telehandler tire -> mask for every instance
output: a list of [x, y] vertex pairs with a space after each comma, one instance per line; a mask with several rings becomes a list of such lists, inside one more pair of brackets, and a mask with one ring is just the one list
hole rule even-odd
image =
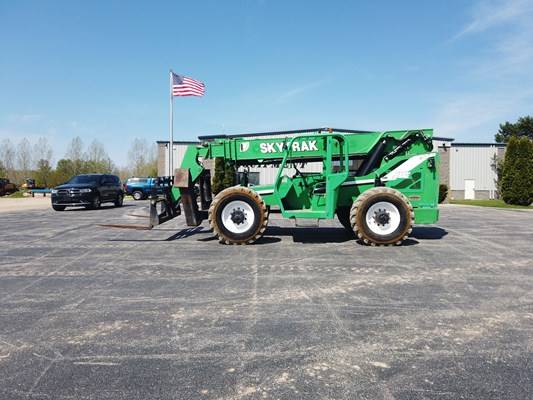
[[251, 244], [261, 238], [266, 229], [268, 222], [268, 211], [260, 195], [248, 188], [243, 186], [235, 186], [226, 189], [217, 194], [214, 198], [209, 209], [208, 217], [210, 225], [217, 236], [221, 243], [236, 245], [247, 244]]
[[413, 209], [408, 199], [400, 192], [394, 189], [386, 187], [375, 187], [364, 192], [355, 200], [351, 208], [350, 215], [350, 221], [352, 228], [356, 235], [364, 244], [371, 245], [400, 245], [408, 236], [412, 232], [412, 228], [414, 221], [414, 214]]

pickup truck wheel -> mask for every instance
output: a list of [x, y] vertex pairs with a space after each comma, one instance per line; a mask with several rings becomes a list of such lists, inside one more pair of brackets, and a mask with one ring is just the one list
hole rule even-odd
[[115, 207], [122, 207], [123, 203], [123, 196], [120, 192], [117, 196], [116, 201], [114, 203]]
[[375, 187], [364, 192], [354, 201], [350, 213], [350, 220], [352, 228], [359, 239], [367, 245], [400, 245], [408, 236], [412, 231], [412, 226], [414, 222], [414, 214], [413, 209], [408, 199], [400, 192], [394, 189], [386, 187]]
[[136, 200], [142, 200], [144, 196], [143, 192], [141, 191], [134, 191], [132, 194], [132, 195], [135, 201]]
[[95, 209], [99, 209], [101, 205], [101, 200], [99, 195], [97, 195], [93, 200], [89, 208], [94, 210]]
[[218, 237], [221, 243], [236, 245], [247, 244], [251, 244], [261, 238], [266, 229], [268, 222], [268, 211], [260, 195], [246, 187], [238, 186], [228, 188], [217, 194], [213, 200], [209, 210], [209, 222], [214, 232]]
[[53, 205], [52, 204], [52, 208], [56, 211], [64, 211], [66, 207], [67, 206]]

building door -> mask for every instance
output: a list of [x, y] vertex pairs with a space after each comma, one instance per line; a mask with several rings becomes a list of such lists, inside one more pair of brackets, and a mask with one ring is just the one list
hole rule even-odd
[[473, 179], [465, 179], [464, 182], [464, 199], [468, 199], [471, 200], [475, 199], [475, 180]]

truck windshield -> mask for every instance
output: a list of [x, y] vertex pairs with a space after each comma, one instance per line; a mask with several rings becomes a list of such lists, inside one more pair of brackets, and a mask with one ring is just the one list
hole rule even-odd
[[70, 179], [67, 183], [70, 184], [97, 184], [99, 179], [99, 176], [84, 175], [79, 175]]

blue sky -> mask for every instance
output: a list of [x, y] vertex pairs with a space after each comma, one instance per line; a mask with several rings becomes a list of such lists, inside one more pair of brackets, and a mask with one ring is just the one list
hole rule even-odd
[[87, 144], [95, 138], [102, 142], [116, 163], [124, 166], [130, 141], [137, 136], [152, 141], [168, 138], [168, 68], [203, 81], [207, 85], [205, 98], [175, 98], [175, 139], [190, 140], [202, 134], [232, 133], [328, 126], [379, 130], [427, 127], [436, 128], [436, 135], [453, 137], [460, 141], [492, 141], [499, 123], [533, 112], [533, 0], [485, 1], [251, 1], [174, 1], [134, 2], [112, 1], [0, 1], [0, 140], [47, 137], [54, 147], [54, 160], [63, 156], [67, 143], [77, 135]]

